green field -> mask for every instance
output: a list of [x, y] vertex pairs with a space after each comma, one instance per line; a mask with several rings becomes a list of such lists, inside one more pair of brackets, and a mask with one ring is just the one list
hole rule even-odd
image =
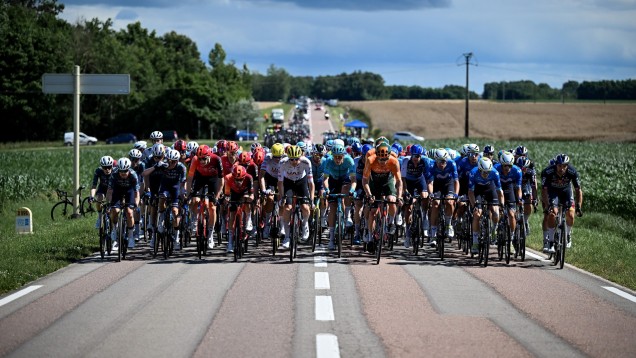
[[[8, 292], [98, 250], [95, 238], [94, 218], [86, 218], [72, 221], [52, 222], [49, 216], [50, 209], [56, 200], [55, 188], [71, 191], [73, 150], [58, 144], [46, 147], [30, 143], [26, 145], [6, 145], [0, 149], [0, 159], [3, 164], [0, 171], [0, 293]], [[584, 195], [584, 217], [576, 221], [573, 231], [573, 247], [568, 253], [567, 262], [636, 290], [636, 239], [633, 234], [636, 228], [636, 185], [635, 181], [636, 144], [615, 143], [548, 142], [526, 141], [531, 157], [537, 161], [540, 170], [557, 153], [566, 152], [581, 175]], [[127, 153], [130, 145], [98, 145], [81, 148], [81, 183], [90, 188], [92, 176], [101, 156], [106, 154], [119, 158]], [[34, 210], [34, 235], [16, 235], [15, 230], [15, 211], [24, 205]], [[532, 231], [529, 241], [531, 247], [538, 249], [542, 247], [540, 215], [533, 215], [531, 219]], [[463, 139], [440, 141], [425, 141], [424, 146], [458, 148], [467, 141]], [[514, 147], [519, 143], [473, 139], [481, 146], [492, 143], [497, 149]], [[212, 144], [209, 140], [199, 143]], [[242, 147], [250, 146], [246, 141]]]

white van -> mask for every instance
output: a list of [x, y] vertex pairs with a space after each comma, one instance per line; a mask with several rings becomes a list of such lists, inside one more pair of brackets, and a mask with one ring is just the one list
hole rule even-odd
[[271, 117], [272, 123], [277, 124], [281, 124], [284, 122], [285, 118], [284, 110], [280, 108], [276, 108], [271, 110]]
[[[98, 140], [97, 139], [96, 137], [89, 136], [81, 132], [79, 134], [79, 139], [80, 145], [92, 145], [96, 144]], [[72, 146], [74, 141], [74, 133], [72, 132], [66, 132], [64, 135], [64, 144], [67, 146]]]

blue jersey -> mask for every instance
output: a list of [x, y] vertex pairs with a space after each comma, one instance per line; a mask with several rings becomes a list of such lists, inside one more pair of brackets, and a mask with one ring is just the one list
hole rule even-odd
[[144, 182], [142, 172], [146, 169], [145, 162], [141, 161], [140, 161], [137, 166], [133, 168], [136, 174], [141, 185]]
[[311, 163], [311, 167], [313, 175], [313, 179], [314, 183], [322, 182], [323, 178], [324, 168], [324, 164], [327, 158], [323, 157], [322, 157], [319, 163], [317, 163], [313, 160], [312, 156], [307, 156]]
[[356, 180], [362, 180], [365, 164], [365, 160], [363, 156], [359, 156], [355, 158], [354, 157], [354, 162], [356, 173]]
[[469, 180], [469, 190], [474, 191], [476, 185], [483, 186], [490, 186], [492, 183], [497, 190], [501, 190], [501, 183], [499, 173], [497, 170], [491, 170], [488, 175], [487, 178], [483, 178], [477, 167], [470, 171]]
[[179, 184], [184, 183], [186, 178], [186, 168], [184, 164], [179, 162], [173, 169], [168, 168], [164, 168], [162, 172], [161, 185], [162, 188], [166, 188], [171, 186], [175, 186]]
[[495, 168], [499, 174], [502, 188], [505, 191], [509, 191], [515, 188], [521, 187], [522, 179], [522, 173], [519, 167], [514, 164], [511, 169], [506, 176], [503, 173], [503, 167], [500, 163], [495, 164]]
[[428, 168], [428, 171], [426, 176], [426, 180], [428, 183], [436, 181], [441, 181], [442, 182], [459, 180], [458, 179], [457, 169], [454, 161], [448, 158], [446, 166], [442, 169], [439, 168], [435, 162], [433, 166]]
[[114, 170], [109, 182], [108, 187], [109, 190], [121, 190], [126, 191], [132, 189], [138, 192], [139, 188], [139, 181], [136, 172], [133, 170], [129, 170], [129, 174], [127, 177], [123, 178], [119, 175], [118, 170]]
[[456, 160], [459, 180], [460, 179], [467, 179], [470, 173], [473, 168], [477, 167], [478, 161], [474, 163], [474, 165], [470, 163], [469, 157], [465, 157], [458, 160]]
[[415, 180], [419, 179], [426, 174], [428, 168], [426, 163], [421, 157], [419, 161], [416, 165], [410, 156], [405, 157], [401, 165], [401, 174], [403, 179], [410, 180]]
[[549, 166], [543, 170], [541, 174], [542, 178], [542, 187], [546, 188], [550, 190], [564, 191], [571, 192], [571, 186], [574, 186], [576, 188], [580, 188], [580, 180], [579, 175], [575, 168], [568, 164], [565, 174], [561, 177], [557, 175], [556, 165]]
[[354, 160], [349, 155], [345, 155], [343, 159], [343, 163], [338, 166], [332, 156], [325, 161], [324, 169], [324, 173], [325, 177], [329, 176], [335, 179], [344, 179], [352, 174], [355, 174], [355, 167]]
[[[105, 192], [108, 187], [110, 180], [111, 174], [106, 174], [102, 168], [98, 167], [95, 171], [92, 184], [92, 187], [98, 189], [98, 192]], [[99, 182], [99, 187], [98, 185]]]

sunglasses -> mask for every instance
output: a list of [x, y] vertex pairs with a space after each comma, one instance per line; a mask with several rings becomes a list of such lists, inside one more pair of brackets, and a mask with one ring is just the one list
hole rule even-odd
[[297, 162], [301, 159], [297, 158], [290, 158], [289, 160], [292, 162]]
[[336, 160], [341, 160], [345, 157], [341, 155], [338, 155], [333, 157], [335, 161]]
[[471, 157], [477, 157], [478, 155], [478, 153], [468, 153], [468, 156]]
[[512, 165], [505, 164], [501, 166], [504, 168], [512, 168]]
[[412, 154], [412, 158], [419, 158], [422, 156], [418, 154], [414, 154], [413, 156]]
[[203, 161], [209, 161], [210, 159], [210, 157], [208, 156], [204, 157], [201, 157], [200, 160]]
[[119, 173], [122, 174], [129, 174], [129, 170], [119, 170]]
[[281, 159], [281, 156], [274, 156], [271, 158], [276, 159]]
[[178, 160], [169, 160], [167, 161], [171, 164], [173, 164], [178, 162]]
[[106, 166], [101, 168], [104, 170], [112, 170], [112, 166]]

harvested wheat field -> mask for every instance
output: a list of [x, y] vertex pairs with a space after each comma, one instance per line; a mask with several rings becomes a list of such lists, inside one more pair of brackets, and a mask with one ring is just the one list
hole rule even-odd
[[255, 102], [260, 110], [263, 109], [278, 106], [283, 104], [280, 102]]
[[[617, 103], [606, 104], [598, 103], [501, 103], [475, 100], [470, 102], [470, 137], [502, 139], [574, 140], [613, 141], [636, 141], [636, 104], [632, 103], [621, 104]], [[392, 133], [396, 131], [409, 131], [433, 139], [464, 137], [465, 115], [465, 102], [461, 100], [446, 101], [436, 100], [393, 100], [391, 101], [373, 101], [341, 102], [340, 105], [364, 111], [370, 118], [374, 128], [380, 128], [385, 133]]]

